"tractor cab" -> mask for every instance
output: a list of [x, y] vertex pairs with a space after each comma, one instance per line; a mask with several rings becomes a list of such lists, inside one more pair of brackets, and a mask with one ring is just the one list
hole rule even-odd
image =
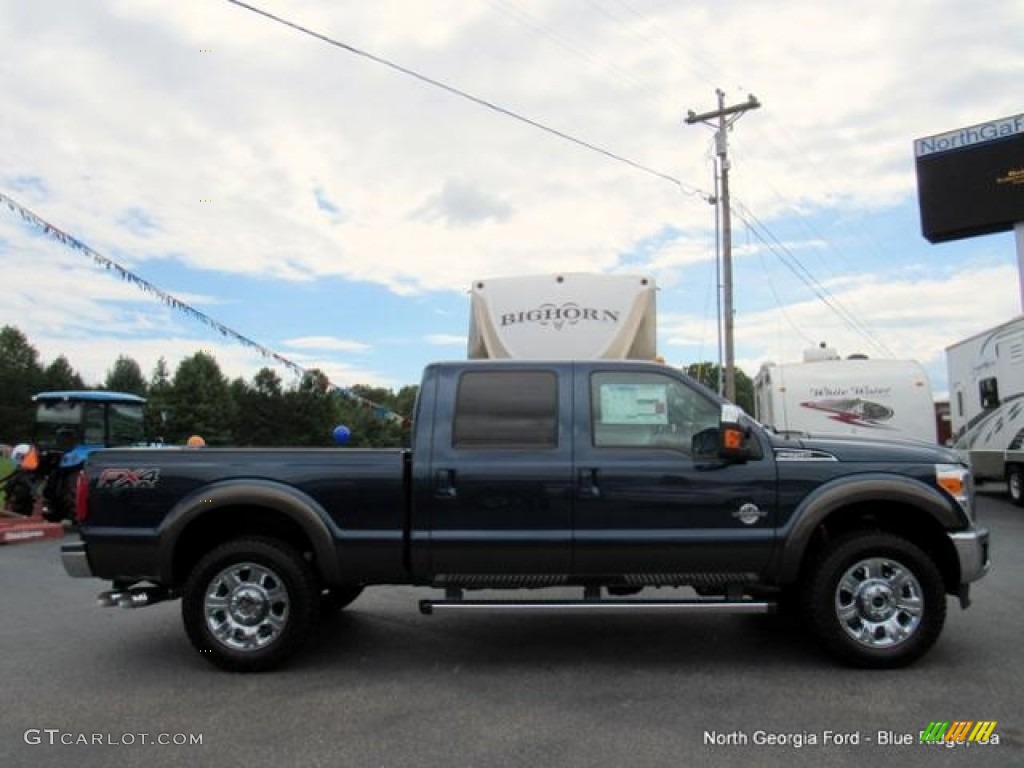
[[54, 464], [63, 469], [70, 469], [80, 466], [92, 451], [102, 448], [144, 444], [146, 440], [144, 416], [145, 399], [134, 394], [100, 391], [60, 391], [39, 393], [33, 397], [36, 409], [34, 442], [44, 462]]
[[76, 474], [92, 452], [102, 448], [145, 444], [145, 399], [133, 394], [102, 391], [56, 391], [39, 393], [32, 398], [36, 408], [32, 461], [10, 477], [5, 484], [8, 502], [12, 511], [25, 516], [31, 515], [39, 498], [44, 502], [43, 516], [52, 522], [73, 517]]

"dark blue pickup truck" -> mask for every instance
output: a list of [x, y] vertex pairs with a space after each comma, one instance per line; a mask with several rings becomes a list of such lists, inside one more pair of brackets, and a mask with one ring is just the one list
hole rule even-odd
[[[321, 613], [345, 607], [369, 585], [417, 585], [445, 590], [420, 603], [421, 610], [697, 611], [766, 612], [793, 605], [825, 648], [849, 664], [887, 668], [907, 664], [932, 647], [944, 624], [948, 593], [967, 608], [969, 585], [989, 569], [988, 532], [976, 526], [970, 472], [954, 453], [934, 445], [831, 438], [782, 439], [675, 369], [655, 364], [617, 361], [561, 362], [475, 362], [437, 363], [426, 368], [417, 404], [411, 450], [301, 449], [111, 449], [93, 454], [78, 481], [77, 512], [81, 539], [64, 544], [62, 556], [68, 574], [112, 581], [100, 602], [132, 608], [180, 596], [186, 632], [203, 657], [229, 670], [254, 671], [279, 665], [309, 635]], [[580, 587], [580, 599], [469, 600], [467, 591], [550, 587]], [[651, 599], [652, 588], [688, 588], [673, 599]]]

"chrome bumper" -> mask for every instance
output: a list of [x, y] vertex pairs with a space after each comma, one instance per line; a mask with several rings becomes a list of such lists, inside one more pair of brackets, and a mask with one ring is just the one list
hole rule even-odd
[[88, 560], [86, 543], [81, 541], [65, 542], [61, 548], [61, 555], [63, 567], [68, 575], [75, 578], [92, 578], [93, 574]]
[[970, 531], [948, 534], [953, 543], [957, 553], [960, 567], [960, 584], [965, 585], [981, 578], [991, 569], [991, 561], [989, 555], [989, 531], [985, 529], [975, 529]]

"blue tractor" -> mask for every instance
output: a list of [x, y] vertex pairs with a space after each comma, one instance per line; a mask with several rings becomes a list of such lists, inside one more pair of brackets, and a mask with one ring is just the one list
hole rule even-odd
[[5, 489], [11, 510], [25, 516], [32, 514], [37, 500], [44, 501], [43, 517], [53, 522], [73, 518], [76, 475], [92, 451], [108, 447], [146, 444], [145, 415], [145, 399], [133, 394], [103, 391], [57, 391], [39, 393], [32, 398], [36, 406], [35, 431], [33, 440], [34, 460], [25, 463], [7, 481]]

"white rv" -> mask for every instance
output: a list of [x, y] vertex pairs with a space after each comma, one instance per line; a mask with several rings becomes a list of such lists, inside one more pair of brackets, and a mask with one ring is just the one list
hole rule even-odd
[[560, 274], [487, 279], [475, 281], [472, 285], [468, 353], [470, 359], [656, 359], [656, 290], [654, 280], [645, 276], [568, 273]]
[[935, 407], [928, 377], [921, 364], [911, 360], [868, 359], [859, 355], [843, 360], [835, 351], [824, 346], [805, 351], [803, 362], [776, 365], [772, 363], [763, 364], [754, 381], [755, 414], [759, 421], [783, 433], [826, 434], [849, 434], [890, 438], [907, 438], [936, 443]]
[[947, 348], [946, 353], [950, 390], [951, 423], [955, 447], [969, 459], [976, 480], [1007, 480], [1010, 497], [1014, 503], [1024, 506], [1024, 450], [1020, 447], [1024, 434], [1024, 315], [964, 340]]

